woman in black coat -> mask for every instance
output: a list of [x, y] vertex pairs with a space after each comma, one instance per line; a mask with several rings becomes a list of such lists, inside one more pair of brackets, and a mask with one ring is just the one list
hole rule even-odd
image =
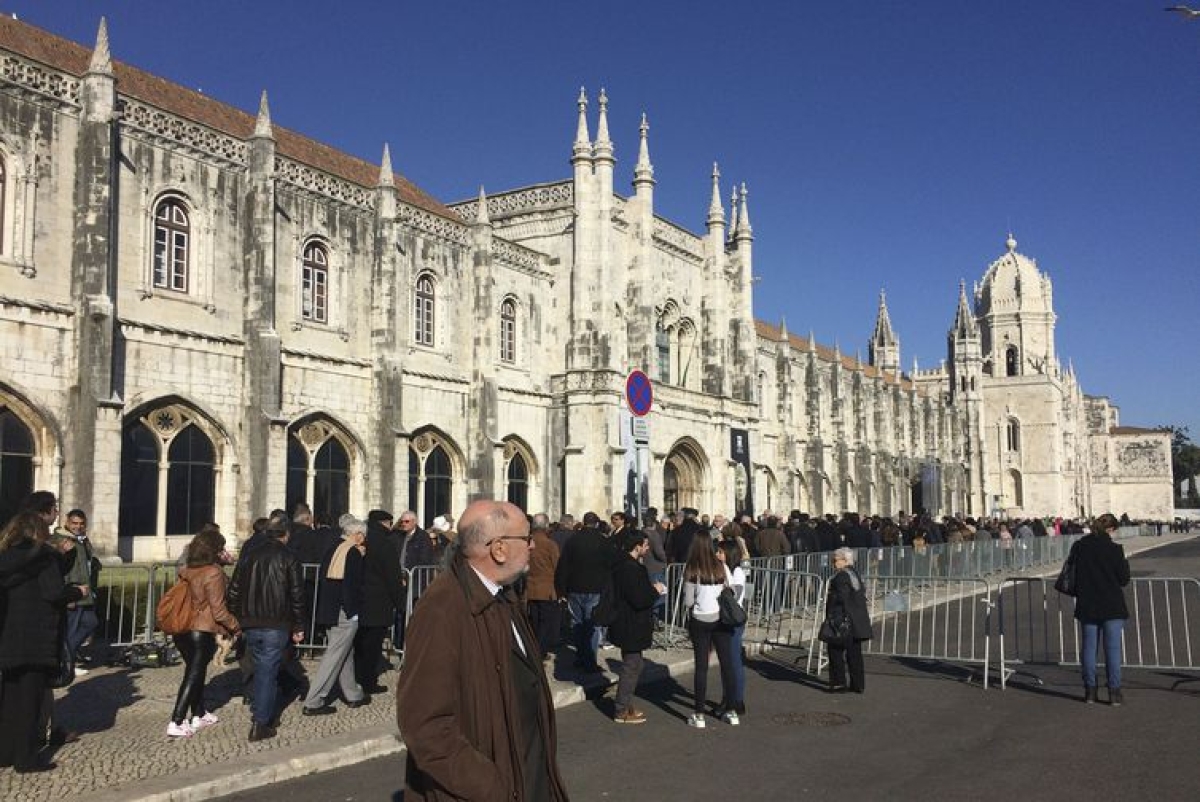
[[651, 584], [647, 570], [641, 560], [649, 550], [648, 539], [643, 531], [627, 527], [619, 535], [620, 541], [617, 545], [620, 552], [612, 571], [613, 592], [616, 605], [616, 618], [608, 629], [608, 640], [621, 649], [622, 658], [616, 695], [616, 713], [613, 721], [624, 724], [638, 724], [646, 722], [645, 714], [630, 705], [643, 665], [642, 652], [652, 646], [654, 626], [653, 608], [665, 586], [661, 583]]
[[862, 694], [865, 690], [865, 675], [861, 642], [871, 640], [872, 632], [863, 580], [854, 567], [854, 550], [847, 548], [839, 548], [834, 552], [833, 561], [837, 573], [830, 579], [826, 607], [826, 621], [832, 622], [849, 619], [849, 632], [846, 637], [827, 641], [829, 660], [829, 692], [844, 692], [847, 688], [846, 683], [847, 663], [849, 668], [849, 690]]
[[13, 766], [20, 774], [54, 769], [55, 764], [39, 761], [37, 755], [41, 741], [38, 725], [48, 711], [43, 711], [49, 681], [58, 671], [63, 639], [66, 605], [83, 598], [88, 586], [64, 584], [59, 554], [47, 545], [49, 530], [41, 515], [26, 512], [16, 516], [0, 532], [0, 671], [3, 677], [0, 693], [0, 766]]
[[1098, 516], [1093, 526], [1093, 533], [1082, 538], [1073, 545], [1067, 561], [1074, 561], [1076, 580], [1076, 601], [1074, 617], [1078, 620], [1081, 632], [1081, 661], [1085, 704], [1097, 701], [1097, 648], [1101, 630], [1103, 634], [1110, 705], [1119, 706], [1123, 701], [1121, 686], [1122, 634], [1124, 621], [1129, 616], [1122, 588], [1130, 582], [1130, 568], [1121, 545], [1113, 542], [1111, 535], [1119, 528], [1118, 520], [1111, 513]]

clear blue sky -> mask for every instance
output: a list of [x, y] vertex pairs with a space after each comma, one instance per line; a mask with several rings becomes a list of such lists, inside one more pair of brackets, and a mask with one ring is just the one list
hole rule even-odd
[[1163, 12], [1164, 0], [1057, 0], [866, 2], [523, 2], [73, 2], [0, 0], [0, 8], [68, 38], [91, 43], [100, 14], [107, 15], [114, 56], [252, 112], [262, 88], [269, 90], [274, 121], [375, 162], [387, 140], [397, 169], [443, 201], [568, 177], [577, 90], [608, 88], [620, 191], [630, 191], [640, 113], [649, 114], [658, 212], [695, 231], [703, 231], [712, 161], [720, 161], [726, 195], [730, 180], [747, 183], [755, 232], [756, 315], [854, 353], [870, 337], [880, 288], [886, 288], [906, 370], [915, 355], [926, 368], [943, 358], [960, 278], [975, 282], [1002, 252], [1007, 230], [1054, 280], [1059, 356], [1072, 359], [1086, 392], [1112, 397], [1127, 425], [1184, 424], [1200, 443], [1200, 24]]

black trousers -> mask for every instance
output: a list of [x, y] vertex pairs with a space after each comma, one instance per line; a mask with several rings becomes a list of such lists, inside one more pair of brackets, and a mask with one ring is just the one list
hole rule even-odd
[[37, 754], [41, 747], [44, 733], [38, 726], [45, 716], [46, 699], [53, 699], [46, 689], [51, 669], [40, 667], [16, 667], [4, 670], [0, 691], [0, 766], [30, 767], [35, 764]]
[[359, 684], [365, 688], [377, 686], [379, 675], [379, 668], [382, 656], [382, 645], [389, 628], [385, 626], [378, 626], [366, 627], [360, 626], [355, 637], [354, 648], [355, 668], [356, 678]]
[[184, 661], [185, 668], [172, 715], [172, 721], [178, 724], [194, 716], [204, 716], [207, 711], [205, 707], [203, 697], [207, 668], [216, 650], [216, 636], [212, 633], [200, 631], [190, 631], [174, 637], [174, 642]]
[[543, 655], [551, 655], [561, 641], [562, 617], [562, 605], [560, 601], [537, 600], [530, 600], [528, 604], [529, 617]]
[[704, 714], [707, 697], [707, 684], [710, 650], [715, 647], [719, 663], [722, 686], [722, 705], [731, 709], [734, 703], [738, 701], [732, 658], [732, 631], [718, 622], [704, 622], [689, 618], [689, 631], [693, 646], [695, 670], [693, 679], [694, 687], [694, 712]]
[[865, 690], [865, 675], [861, 641], [850, 640], [846, 645], [828, 645], [830, 686], [846, 686], [847, 664], [849, 668], [849, 686], [852, 690], [859, 691]]

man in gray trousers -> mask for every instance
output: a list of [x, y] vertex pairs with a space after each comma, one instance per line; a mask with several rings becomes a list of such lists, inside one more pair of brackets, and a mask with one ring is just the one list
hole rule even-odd
[[342, 522], [342, 541], [325, 555], [320, 567], [315, 613], [317, 624], [327, 627], [327, 646], [310, 686], [310, 691], [303, 704], [302, 714], [307, 716], [334, 713], [336, 708], [327, 700], [336, 682], [340, 686], [342, 695], [348, 707], [358, 707], [369, 703], [370, 699], [356, 680], [353, 647], [363, 600], [363, 561], [366, 525], [363, 521], [351, 518]]

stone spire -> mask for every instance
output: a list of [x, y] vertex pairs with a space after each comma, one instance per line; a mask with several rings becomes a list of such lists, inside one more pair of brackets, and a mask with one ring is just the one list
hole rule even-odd
[[815, 354], [817, 351], [817, 349], [814, 331], [810, 327], [810, 331], [808, 337], [807, 350], [811, 353]]
[[586, 112], [588, 103], [585, 90], [582, 86], [577, 102], [578, 110], [578, 119], [577, 130], [572, 153], [572, 161], [591, 158], [591, 145], [589, 136]]
[[486, 194], [483, 185], [480, 186], [476, 215], [474, 221], [475, 225], [487, 226], [491, 225]]
[[742, 183], [740, 190], [740, 207], [735, 238], [739, 240], [748, 239], [752, 239], [752, 228], [750, 222], [748, 210], [748, 192], [745, 183]]
[[97, 34], [95, 45], [87, 72], [95, 74], [112, 75], [112, 64], [106, 18], [101, 17]]
[[653, 167], [650, 161], [648, 143], [649, 124], [645, 113], [643, 112], [640, 127], [640, 139], [638, 160], [635, 169], [634, 186], [638, 187], [642, 185], [653, 185]]
[[885, 291], [881, 288], [876, 323], [872, 341], [879, 345], [890, 345], [895, 344], [897, 339], [892, 327], [886, 301]]
[[957, 309], [952, 331], [954, 337], [963, 339], [976, 337], [978, 333], [977, 323], [975, 317], [970, 308], [965, 287], [965, 281], [960, 280], [960, 290]]
[[719, 181], [720, 175], [718, 164], [714, 161], [712, 172], [712, 193], [710, 205], [708, 212], [707, 223], [711, 228], [714, 225], [723, 225], [725, 221], [722, 203], [720, 196]]
[[259, 108], [252, 138], [260, 138], [273, 139], [273, 128], [269, 108], [267, 91], [264, 89], [261, 95]]
[[610, 139], [607, 117], [607, 109], [608, 101], [605, 90], [601, 88], [598, 98], [599, 115], [596, 140], [593, 144], [593, 155], [595, 159], [613, 160], [613, 144]]
[[877, 318], [874, 331], [869, 344], [868, 356], [870, 364], [884, 371], [898, 372], [900, 367], [899, 341], [892, 327], [886, 301], [885, 291], [881, 289]]
[[[383, 150], [377, 184], [378, 187], [382, 187], [389, 188], [394, 186], [394, 177], [389, 145], [385, 142], [383, 146]], [[265, 92], [264, 94], [264, 103], [265, 101]]]
[[789, 343], [789, 335], [785, 317], [781, 315], [780, 326], [779, 324], [780, 339], [785, 345]]

